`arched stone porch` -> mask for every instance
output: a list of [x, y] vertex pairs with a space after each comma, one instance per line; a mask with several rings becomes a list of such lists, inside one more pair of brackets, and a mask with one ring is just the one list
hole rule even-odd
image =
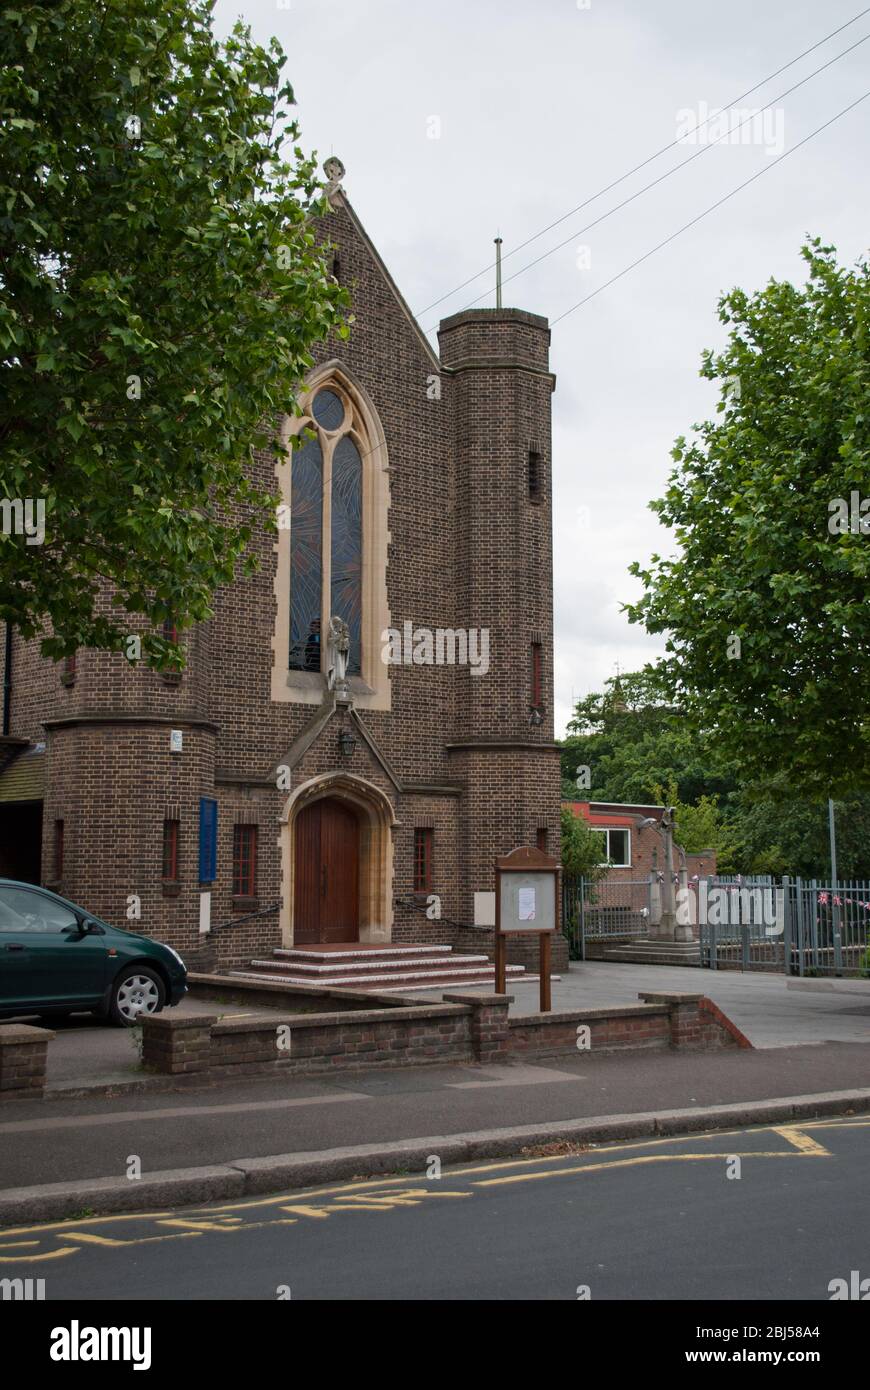
[[[392, 933], [393, 911], [393, 828], [396, 823], [395, 811], [388, 797], [373, 783], [346, 772], [330, 772], [308, 780], [293, 791], [282, 810], [280, 833], [282, 888], [280, 919], [282, 946], [294, 946], [294, 917], [296, 893], [296, 822], [301, 812], [321, 799], [332, 798], [340, 800], [355, 811], [359, 822], [359, 941], [366, 943], [390, 942]], [[338, 866], [327, 866], [327, 872], [335, 871]]]

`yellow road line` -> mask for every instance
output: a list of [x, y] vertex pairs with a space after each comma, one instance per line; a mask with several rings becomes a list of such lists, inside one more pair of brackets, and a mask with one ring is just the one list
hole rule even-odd
[[46, 1252], [41, 1254], [37, 1254], [24, 1256], [10, 1256], [0, 1255], [0, 1263], [27, 1263], [38, 1262], [59, 1258], [76, 1253], [76, 1247], [69, 1247]]
[[[870, 1119], [861, 1120], [850, 1117], [802, 1121], [793, 1125], [744, 1126], [730, 1130], [713, 1130], [684, 1135], [649, 1137], [631, 1141], [615, 1141], [605, 1144], [592, 1143], [589, 1150], [598, 1156], [648, 1148], [725, 1139], [746, 1134], [749, 1129], [757, 1133], [777, 1133], [791, 1143], [790, 1134], [795, 1131], [822, 1128], [832, 1129], [870, 1126]], [[291, 1189], [282, 1193], [223, 1205], [191, 1208], [191, 1213], [207, 1210], [216, 1215], [227, 1212], [242, 1212], [285, 1202], [294, 1195], [303, 1195], [306, 1200], [320, 1196], [332, 1196], [350, 1192], [358, 1193], [420, 1181], [421, 1175], [408, 1173], [397, 1177], [372, 1178], [365, 1181], [353, 1181], [314, 1188]], [[445, 1175], [456, 1182], [477, 1174], [519, 1168], [526, 1169], [552, 1163], [560, 1155], [545, 1155], [540, 1157], [496, 1160], [478, 1164], [458, 1165]], [[163, 1220], [177, 1215], [171, 1209], [149, 1212], [130, 1212], [89, 1217], [75, 1223], [77, 1227], [84, 1224], [92, 1227], [121, 1222]], [[0, 1245], [10, 1236], [70, 1231], [72, 1220], [67, 1219], [18, 1227], [0, 1228]], [[570, 1170], [546, 1170], [541, 1177], [551, 1172], [579, 1171], [582, 1165], [578, 1163]], [[782, 1154], [750, 1153], [742, 1156], [787, 1156]], [[579, 1161], [585, 1157], [581, 1152], [575, 1156]], [[719, 1154], [698, 1157], [723, 1157]], [[361, 1158], [360, 1165], [364, 1167], [365, 1159]]]
[[794, 1126], [785, 1126], [773, 1129], [775, 1133], [779, 1134], [801, 1152], [809, 1155], [826, 1156], [831, 1156], [830, 1152], [803, 1130]]
[[735, 1152], [708, 1154], [668, 1154], [638, 1155], [622, 1160], [613, 1160], [603, 1163], [577, 1165], [570, 1168], [553, 1170], [543, 1173], [514, 1174], [499, 1178], [492, 1178], [475, 1182], [473, 1186], [484, 1187], [537, 1180], [544, 1178], [575, 1175], [582, 1173], [636, 1166], [653, 1163], [670, 1163], [720, 1160], [725, 1161], [732, 1158], [791, 1158], [813, 1156], [802, 1152], [790, 1150], [778, 1151], [752, 1151], [744, 1153]]

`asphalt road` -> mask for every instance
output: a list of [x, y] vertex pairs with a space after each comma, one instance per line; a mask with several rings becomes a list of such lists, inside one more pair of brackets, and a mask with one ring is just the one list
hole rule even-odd
[[831, 1280], [870, 1276], [870, 1205], [866, 1199], [870, 1118], [843, 1118], [672, 1139], [597, 1146], [584, 1153], [484, 1163], [443, 1172], [441, 1179], [417, 1173], [201, 1208], [12, 1228], [0, 1232], [0, 1278], [44, 1278], [46, 1300], [294, 1300], [576, 1300], [584, 1289], [593, 1300], [829, 1300]]

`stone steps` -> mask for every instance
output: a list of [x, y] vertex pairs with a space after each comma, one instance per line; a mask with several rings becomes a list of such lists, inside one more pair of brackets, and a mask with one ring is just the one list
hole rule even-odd
[[[456, 954], [450, 945], [370, 945], [366, 943], [330, 944], [274, 949], [270, 957], [252, 960], [247, 968], [227, 971], [227, 978], [250, 984], [267, 980], [284, 985], [321, 985], [326, 988], [349, 988], [380, 993], [414, 992], [480, 986], [495, 990], [494, 965], [485, 954]], [[539, 975], [528, 973], [523, 965], [509, 964], [506, 968], [506, 982], [536, 981]]]
[[610, 947], [604, 950], [600, 958], [605, 961], [613, 962], [686, 966], [701, 966], [699, 942], [677, 942], [640, 940], [634, 943]]
[[[483, 986], [491, 990], [495, 988], [494, 968], [486, 972], [472, 970], [463, 972], [445, 970], [436, 974], [427, 974], [423, 972], [395, 975], [363, 976], [354, 974], [344, 977], [318, 981], [325, 988], [347, 988], [378, 993], [413, 993], [434, 990], [446, 990]], [[250, 984], [263, 982], [266, 977], [263, 973], [234, 970], [227, 973], [226, 978]], [[286, 985], [310, 985], [314, 983], [310, 977], [301, 978], [293, 975], [276, 975], [269, 973], [268, 982]], [[508, 967], [507, 983], [528, 982], [538, 981], [539, 976], [524, 971], [523, 967]]]
[[483, 968], [491, 966], [487, 955], [473, 955], [458, 957], [447, 955], [433, 955], [427, 953], [386, 958], [367, 956], [363, 959], [342, 957], [337, 959], [332, 952], [328, 958], [297, 960], [288, 960], [285, 953], [279, 958], [255, 959], [250, 962], [251, 968], [270, 972], [290, 972], [301, 977], [310, 977], [311, 982], [328, 981], [348, 973], [358, 973], [364, 970], [368, 974], [385, 976], [400, 971], [412, 970], [427, 973], [441, 969], [472, 966]]

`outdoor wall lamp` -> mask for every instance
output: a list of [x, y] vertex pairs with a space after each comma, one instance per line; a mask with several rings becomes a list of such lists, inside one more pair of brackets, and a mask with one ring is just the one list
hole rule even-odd
[[543, 723], [543, 716], [539, 710], [536, 708], [531, 710], [528, 721], [530, 726], [537, 727]]
[[350, 757], [355, 750], [357, 742], [355, 735], [348, 728], [342, 728], [339, 737], [339, 748], [340, 752], [343, 757]]

